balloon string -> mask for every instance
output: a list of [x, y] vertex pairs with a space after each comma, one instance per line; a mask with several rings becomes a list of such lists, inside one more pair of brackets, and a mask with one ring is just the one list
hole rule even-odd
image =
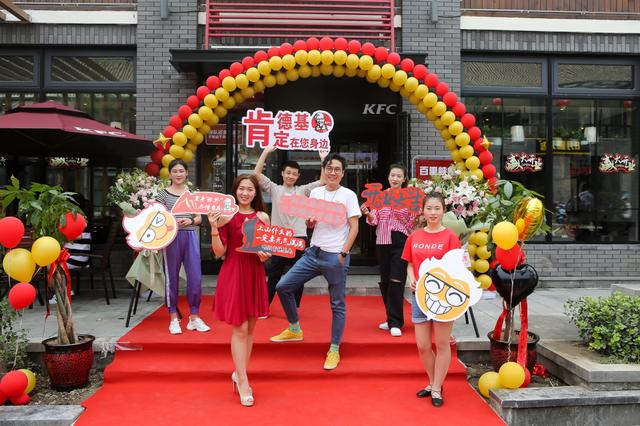
[[[15, 370], [16, 368], [20, 339], [16, 339], [16, 346], [13, 364], [13, 369]], [[20, 321], [19, 322], [19, 326], [18, 330], [22, 330], [23, 312], [24, 308], [23, 310], [19, 312]]]

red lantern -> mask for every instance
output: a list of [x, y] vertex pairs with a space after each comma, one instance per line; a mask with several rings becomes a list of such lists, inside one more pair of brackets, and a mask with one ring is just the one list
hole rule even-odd
[[85, 217], [81, 214], [77, 214], [74, 218], [74, 213], [69, 212], [64, 215], [65, 222], [64, 226], [60, 225], [58, 229], [67, 239], [69, 241], [74, 240], [80, 236], [86, 227], [86, 222]]
[[624, 108], [629, 109], [631, 109], [633, 106], [633, 101], [631, 100], [624, 100], [623, 103]]
[[404, 71], [408, 73], [412, 71], [415, 66], [414, 62], [413, 60], [409, 58], [404, 58], [400, 63], [400, 68]]
[[187, 105], [182, 105], [178, 110], [178, 116], [184, 120], [188, 119], [192, 112], [192, 108]]
[[400, 55], [399, 54], [395, 52], [390, 52], [392, 53], [389, 53], [386, 59], [386, 62], [392, 65], [396, 66], [400, 63], [401, 59]]
[[379, 63], [386, 60], [389, 54], [388, 50], [384, 47], [380, 46], [375, 49], [374, 56], [375, 60]]
[[254, 55], [253, 57], [256, 64], [262, 61], [268, 60], [269, 57], [267, 53], [263, 50], [258, 50]]
[[570, 103], [570, 100], [566, 99], [559, 99], [556, 101], [556, 105], [561, 109], [565, 109]]
[[293, 47], [290, 43], [286, 42], [285, 42], [283, 43], [282, 43], [279, 49], [280, 56], [284, 56], [293, 52]]
[[7, 249], [15, 248], [20, 242], [24, 236], [25, 228], [21, 220], [15, 217], [9, 216], [4, 218], [0, 219], [0, 244]]
[[374, 45], [372, 43], [368, 42], [367, 42], [362, 45], [361, 50], [363, 54], [371, 56], [374, 55], [375, 49], [376, 49]]
[[455, 117], [460, 117], [465, 114], [466, 110], [466, 106], [462, 103], [460, 102], [456, 102], [456, 104], [451, 108], [452, 112], [457, 116]]
[[507, 271], [511, 271], [521, 264], [525, 262], [525, 253], [521, 249], [519, 244], [515, 244], [511, 249], [507, 250], [501, 249], [500, 247], [496, 247], [496, 258], [500, 264], [503, 269]]
[[230, 67], [229, 69], [231, 74], [231, 76], [235, 77], [244, 71], [244, 69], [243, 65], [239, 62], [233, 62]]
[[196, 92], [197, 97], [201, 100], [203, 100], [205, 96], [209, 94], [212, 91], [206, 86], [199, 86]]
[[[216, 76], [211, 76], [207, 78], [206, 82], [206, 86], [211, 90], [216, 90], [219, 86], [220, 88], [220, 81], [218, 77]], [[178, 127], [180, 126], [175, 126]]]
[[[458, 99], [457, 95], [453, 92], [446, 92], [442, 97], [443, 102], [449, 107], [452, 107], [456, 105]], [[438, 85], [436, 88], [436, 94], [438, 91]], [[443, 84], [447, 84], [445, 83], [440, 83]]]
[[221, 81], [228, 76], [231, 76], [231, 73], [229, 69], [224, 69], [219, 72], [218, 76], [220, 80]]
[[475, 117], [474, 115], [470, 113], [465, 113], [461, 118], [461, 122], [465, 128], [469, 129], [475, 125], [476, 121]]
[[162, 157], [165, 155], [165, 151], [160, 149], [156, 150], [154, 150], [154, 151], [150, 156], [150, 157], [153, 163], [160, 164], [161, 164]]
[[36, 290], [31, 284], [22, 282], [13, 286], [10, 290], [8, 296], [8, 300], [11, 306], [17, 311], [25, 308], [31, 305], [35, 299], [36, 295]]
[[158, 176], [160, 171], [160, 165], [154, 162], [151, 162], [146, 165], [144, 171], [150, 176]]
[[241, 62], [242, 65], [244, 70], [246, 70], [252, 67], [255, 63], [254, 59], [250, 56], [246, 56], [248, 57], [244, 57]]
[[307, 46], [307, 50], [317, 50], [319, 47], [319, 40], [315, 37], [309, 37], [306, 42]]
[[348, 44], [348, 52], [351, 54], [358, 54], [361, 48], [361, 43], [357, 40], [350, 40]]
[[26, 389], [28, 385], [28, 379], [25, 373], [16, 369], [5, 374], [0, 381], [0, 391], [8, 397], [10, 398], [17, 397], [23, 394]]
[[445, 94], [449, 92], [449, 88], [448, 84], [444, 82], [441, 82], [437, 84], [435, 88], [435, 92], [438, 96], [443, 97]]
[[413, 71], [413, 76], [418, 79], [424, 79], [427, 74], [428, 71], [426, 66], [422, 64], [419, 64], [414, 66]]
[[334, 45], [334, 40], [328, 37], [322, 37], [319, 42], [319, 46], [321, 51], [325, 50], [329, 50], [333, 49]]
[[267, 50], [267, 54], [269, 58], [276, 56], [279, 56], [280, 51], [278, 47], [271, 47]]
[[492, 104], [495, 106], [501, 106], [503, 102], [502, 98], [498, 97], [492, 99]]
[[300, 50], [307, 50], [307, 45], [306, 41], [302, 40], [296, 40], [293, 45], [293, 51], [296, 52]]
[[18, 396], [10, 398], [11, 403], [16, 406], [27, 405], [30, 401], [30, 396], [27, 394], [23, 394]]
[[338, 37], [337, 39], [336, 37], [334, 44], [335, 50], [341, 50], [345, 51], [347, 49], [348, 45], [348, 43], [346, 39], [342, 37]]
[[199, 108], [200, 104], [200, 100], [197, 96], [193, 95], [187, 98], [187, 104], [192, 110], [195, 109]]
[[485, 164], [482, 168], [483, 174], [485, 178], [486, 179], [490, 179], [494, 177], [496, 172], [496, 167], [492, 164]]
[[170, 138], [175, 134], [177, 130], [175, 127], [171, 126], [166, 126], [162, 133], [165, 137]]
[[169, 123], [170, 125], [175, 128], [181, 128], [183, 124], [183, 121], [179, 115], [174, 115], [170, 117]]
[[[475, 126], [471, 126], [473, 127], [468, 128], [467, 132], [469, 135], [470, 139], [475, 141], [481, 137], [481, 129]], [[474, 141], [474, 149], [479, 152], [482, 152], [478, 149], [477, 149]]]
[[437, 74], [433, 73], [430, 73], [425, 76], [424, 81], [427, 86], [431, 88], [435, 88], [439, 83], [439, 78]]

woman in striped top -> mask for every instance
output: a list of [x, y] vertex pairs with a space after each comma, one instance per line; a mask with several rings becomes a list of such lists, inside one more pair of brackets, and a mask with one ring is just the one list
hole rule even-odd
[[[165, 279], [165, 296], [171, 319], [169, 327], [170, 334], [178, 334], [182, 333], [177, 311], [177, 306], [180, 266], [184, 265], [187, 278], [187, 298], [190, 310], [190, 317], [186, 329], [204, 332], [211, 330], [199, 316], [199, 310], [201, 299], [201, 277], [200, 248], [197, 228], [201, 223], [201, 215], [180, 214], [175, 215], [178, 226], [178, 234], [171, 244], [163, 250]], [[174, 159], [168, 166], [172, 185], [158, 193], [156, 200], [166, 206], [168, 210], [172, 209], [179, 197], [188, 190], [186, 183], [188, 172], [186, 163], [180, 159]]]
[[[376, 226], [376, 244], [380, 268], [380, 279], [379, 286], [385, 306], [387, 320], [378, 326], [383, 330], [389, 330], [391, 335], [395, 337], [401, 336], [404, 322], [403, 313], [403, 301], [407, 270], [407, 263], [401, 257], [406, 240], [412, 231], [416, 216], [406, 208], [396, 209], [385, 207], [379, 210], [370, 210], [363, 204], [361, 209], [366, 218], [367, 223], [372, 226]], [[391, 188], [403, 188], [407, 186], [407, 175], [406, 168], [399, 164], [391, 164], [388, 179]]]

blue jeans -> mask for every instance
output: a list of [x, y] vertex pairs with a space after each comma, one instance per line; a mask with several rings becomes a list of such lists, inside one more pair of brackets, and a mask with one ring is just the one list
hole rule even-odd
[[327, 252], [315, 247], [310, 247], [305, 250], [304, 256], [299, 260], [294, 265], [277, 284], [276, 289], [289, 323], [295, 323], [299, 321], [295, 297], [296, 291], [304, 287], [305, 283], [322, 274], [328, 282], [332, 317], [331, 344], [337, 344], [341, 342], [346, 320], [346, 306], [345, 302], [346, 282], [350, 259], [349, 254], [344, 260], [344, 265], [341, 265], [338, 258], [340, 254]]

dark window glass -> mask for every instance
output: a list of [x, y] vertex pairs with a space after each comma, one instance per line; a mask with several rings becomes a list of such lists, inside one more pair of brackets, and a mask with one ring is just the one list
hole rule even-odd
[[633, 89], [633, 65], [617, 65], [595, 64], [558, 64], [557, 73], [558, 88], [607, 89]]
[[474, 61], [463, 61], [464, 87], [518, 87], [537, 88], [542, 86], [542, 63], [534, 63]]
[[51, 80], [55, 82], [79, 82], [83, 81], [92, 82], [133, 82], [135, 76], [134, 57], [62, 56], [52, 57]]
[[4, 113], [9, 110], [16, 107], [37, 102], [36, 93], [24, 93], [4, 92], [0, 92], [0, 113]]
[[35, 60], [34, 56], [7, 55], [5, 56], [0, 56], [0, 81], [5, 82], [30, 82], [34, 80], [35, 76]]
[[46, 93], [45, 96], [47, 101], [51, 100], [77, 109], [85, 112], [89, 114], [95, 119], [106, 124], [122, 129], [129, 132], [135, 133], [135, 120], [136, 114], [135, 97], [135, 93], [86, 93], [69, 92], [65, 93]]

